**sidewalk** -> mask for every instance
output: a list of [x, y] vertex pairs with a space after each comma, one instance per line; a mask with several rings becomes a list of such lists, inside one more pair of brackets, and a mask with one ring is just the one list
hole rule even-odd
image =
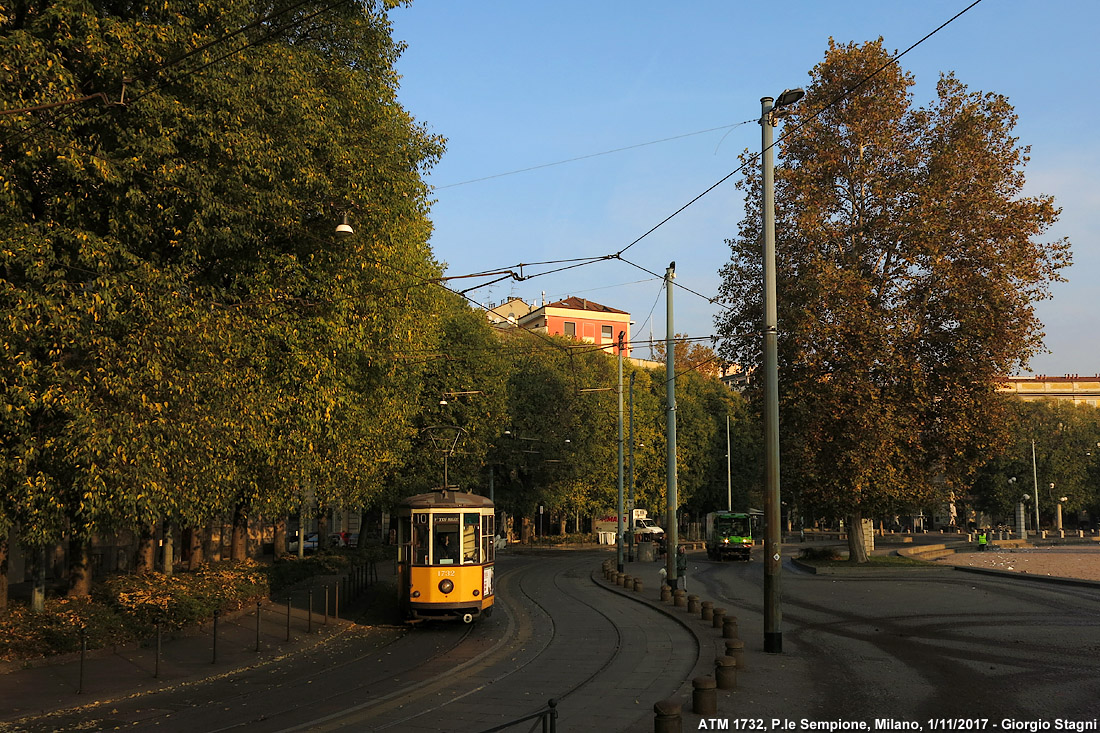
[[[714, 627], [712, 620], [703, 620], [701, 611], [689, 612], [687, 607], [677, 607], [672, 600], [660, 600], [660, 570], [662, 562], [624, 562], [624, 573], [643, 580], [643, 590], [638, 592], [616, 585], [614, 580], [605, 580], [601, 561], [592, 571], [592, 581], [606, 589], [645, 604], [677, 621], [697, 638], [699, 658], [694, 670], [669, 699], [681, 705], [682, 731], [694, 730], [709, 726], [701, 721], [715, 719], [729, 720], [749, 716], [755, 719], [788, 718], [810, 715], [815, 703], [804, 695], [805, 681], [813, 673], [804, 657], [790, 654], [768, 654], [763, 651], [763, 619], [761, 615], [731, 607], [700, 594], [697, 602], [711, 601], [715, 608], [724, 607], [727, 615], [737, 618], [737, 637], [743, 644], [743, 654], [736, 675], [736, 689], [716, 691], [717, 711], [715, 715], [700, 715], [693, 712], [693, 679], [701, 677], [716, 678], [716, 660], [726, 656], [727, 648], [722, 628]], [[654, 730], [654, 706], [659, 700], [640, 700], [645, 713], [626, 730], [630, 733], [649, 733]], [[689, 552], [689, 562], [706, 556], [704, 551]], [[688, 595], [696, 595], [697, 591], [691, 587], [689, 578]], [[611, 556], [611, 567], [615, 568], [615, 557]]]
[[[162, 633], [159, 648], [155, 634], [143, 642], [21, 662], [0, 662], [0, 726], [82, 707], [109, 704], [114, 701], [231, 676], [243, 670], [258, 668], [293, 655], [319, 650], [355, 625], [350, 620], [361, 610], [375, 588], [390, 588], [375, 583], [361, 591], [351, 604], [346, 603], [347, 583], [340, 583], [342, 576], [325, 576], [288, 591], [271, 600], [217, 617], [217, 636], [213, 619], [198, 628]], [[378, 580], [392, 580], [392, 562], [378, 562]], [[328, 613], [325, 609], [326, 588], [328, 592]], [[338, 592], [340, 618], [336, 617]]]

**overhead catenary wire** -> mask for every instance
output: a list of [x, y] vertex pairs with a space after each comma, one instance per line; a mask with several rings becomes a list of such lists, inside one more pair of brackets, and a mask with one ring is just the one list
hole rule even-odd
[[[587, 266], [598, 262], [618, 259], [655, 277], [660, 277], [659, 274], [627, 259], [622, 256], [625, 252], [650, 235], [673, 218], [677, 216], [731, 177], [744, 169], [746, 165], [755, 160], [757, 156], [753, 157], [693, 198], [621, 249], [614, 253], [584, 258], [574, 258], [567, 260], [550, 261], [543, 263], [530, 263], [527, 267], [545, 264], [562, 264], [566, 266], [532, 274], [516, 274], [510, 271], [506, 274], [500, 270], [501, 276], [495, 282], [511, 277], [518, 279], [526, 280], [579, 267]], [[785, 132], [774, 144], [777, 144], [796, 132], [819, 116], [832, 106], [861, 87], [890, 65], [896, 63], [905, 55], [981, 2], [981, 0], [975, 0], [971, 4], [916, 42], [911, 45], [904, 51], [896, 55], [889, 61], [860, 81], [851, 88], [842, 93], [800, 124]], [[446, 280], [469, 276], [456, 276], [426, 279], [419, 275], [405, 272], [420, 281], [407, 287], [413, 287], [425, 285], [436, 285], [467, 300], [478, 307], [488, 310], [488, 308], [469, 297], [466, 293], [483, 286], [476, 286], [463, 291], [456, 291], [441, 284]], [[252, 42], [190, 72], [171, 83], [177, 83], [183, 79], [208, 67], [212, 64], [229, 57], [271, 37], [278, 32], [282, 32], [294, 24], [288, 24], [277, 29], [260, 40]], [[752, 120], [732, 126], [726, 126], [675, 137], [626, 147], [587, 156], [579, 156], [576, 160], [633, 148], [711, 131], [746, 124]], [[704, 299], [711, 303], [725, 307], [714, 298], [706, 296], [676, 281], [679, 287], [687, 292]], [[298, 21], [300, 23], [343, 4], [350, 0], [340, 0]], [[375, 260], [376, 264], [383, 267], [392, 267], [396, 270], [401, 270], [390, 264]], [[110, 161], [93, 153], [77, 150], [82, 153]], [[571, 161], [559, 161], [559, 163], [547, 164], [526, 170], [549, 166]], [[179, 59], [173, 60], [173, 64], [190, 54], [186, 54]], [[305, 3], [300, 3], [290, 7], [295, 8]], [[225, 38], [239, 34], [240, 30]], [[475, 274], [470, 276], [481, 276], [481, 274]], [[528, 333], [537, 334], [533, 330]], [[285, 11], [268, 17], [273, 17]], [[144, 94], [151, 93], [151, 89]], [[75, 146], [69, 145], [75, 150]]]
[[750, 120], [678, 135], [641, 143], [620, 147], [613, 149], [519, 169], [434, 187], [437, 190], [448, 189], [499, 178], [561, 165], [648, 146], [677, 140], [721, 130], [730, 130], [755, 121]]
[[[831, 108], [876, 77], [887, 68], [898, 63], [900, 59], [979, 4], [983, 0], [974, 0], [970, 4], [902, 51], [896, 54], [888, 61], [831, 100], [813, 114], [798, 124], [788, 129], [773, 142], [769, 149], [774, 147], [799, 131]], [[743, 171], [747, 166], [756, 162], [763, 151], [750, 156], [745, 162], [689, 200], [638, 237], [616, 252], [592, 257], [589, 262], [574, 266], [580, 266], [610, 259], [618, 259], [656, 276], [654, 272], [635, 263], [625, 260], [622, 255], [734, 176]], [[713, 304], [726, 308], [714, 297], [706, 296], [676, 282], [680, 288]], [[523, 279], [527, 280], [560, 271], [552, 270], [542, 273], [528, 275]]]

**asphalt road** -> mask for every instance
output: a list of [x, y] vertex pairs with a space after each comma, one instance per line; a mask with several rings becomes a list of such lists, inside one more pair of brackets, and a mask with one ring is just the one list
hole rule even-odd
[[[439, 624], [414, 628], [352, 628], [310, 651], [237, 673], [31, 721], [15, 730], [228, 731], [482, 731], [537, 711], [551, 698], [558, 700], [558, 731], [652, 731], [652, 703], [684, 692], [684, 682], [714, 659], [714, 631], [680, 610], [649, 605], [591, 580], [607, 552], [547, 552], [498, 557], [498, 606], [493, 616], [473, 625]], [[817, 721], [866, 722], [873, 731], [875, 720], [917, 721], [922, 730], [1057, 730], [1060, 719], [1072, 731], [1100, 716], [1100, 590], [976, 575], [946, 569], [873, 577], [814, 576], [786, 564], [782, 579], [783, 655], [762, 652], [762, 563], [712, 562], [697, 552], [689, 562], [688, 589], [737, 615], [747, 658], [736, 690], [721, 697], [719, 712], [730, 730], [778, 731], [772, 721]], [[631, 570], [653, 589], [659, 566], [636, 564]]]
[[[1100, 715], [1100, 589], [1052, 585], [1020, 579], [1003, 579], [954, 571], [902, 572], [890, 577], [867, 578], [808, 574], [787, 564], [782, 577], [783, 655], [800, 666], [797, 679], [775, 690], [775, 700], [763, 694], [743, 714], [773, 717], [875, 721], [879, 718], [922, 722], [924, 731], [934, 728], [927, 722], [950, 718], [989, 719], [985, 729], [1005, 729], [1004, 721], [1045, 721], [1055, 730], [1058, 720], [1094, 722]], [[692, 564], [689, 580], [692, 590], [721, 601], [745, 619], [759, 619], [763, 614], [762, 563], [716, 563], [699, 556]], [[750, 629], [741, 628], [747, 647], [762, 647], [761, 621], [750, 621]], [[789, 694], [792, 685], [798, 685], [798, 695]]]
[[538, 711], [555, 698], [564, 730], [620, 730], [650, 721], [652, 703], [674, 693], [690, 675], [699, 657], [698, 641], [680, 622], [593, 584], [592, 575], [607, 554], [550, 552], [530, 555], [505, 554], [497, 559], [497, 606], [492, 616], [474, 624], [427, 624], [411, 629], [361, 629], [345, 633], [313, 652], [225, 677], [33, 721], [17, 729], [26, 731], [105, 730], [204, 732], [379, 731], [482, 731]]

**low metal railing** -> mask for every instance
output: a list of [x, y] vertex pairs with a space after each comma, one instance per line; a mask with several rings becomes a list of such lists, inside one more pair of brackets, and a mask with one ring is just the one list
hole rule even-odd
[[512, 727], [528, 721], [534, 720], [535, 724], [531, 727], [530, 731], [534, 731], [535, 727], [541, 722], [543, 733], [556, 733], [556, 725], [557, 713], [556, 709], [557, 701], [551, 698], [548, 702], [547, 707], [537, 712], [519, 719], [482, 731], [482, 733], [495, 733]]

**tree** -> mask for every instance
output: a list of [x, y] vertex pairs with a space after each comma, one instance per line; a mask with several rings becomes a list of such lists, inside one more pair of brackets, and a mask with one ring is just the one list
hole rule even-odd
[[[927, 502], [938, 492], [964, 487], [989, 446], [991, 425], [999, 409], [994, 380], [1023, 365], [1041, 346], [1041, 326], [1032, 310], [1071, 259], [1068, 241], [1040, 241], [1059, 213], [1050, 196], [1022, 196], [1028, 150], [1012, 135], [1016, 117], [1005, 96], [970, 91], [950, 74], [941, 77], [933, 103], [915, 109], [909, 91], [914, 79], [891, 61], [880, 40], [859, 45], [831, 43], [824, 60], [813, 69], [805, 99], [790, 110], [776, 174], [776, 231], [783, 482], [821, 512], [847, 517], [850, 528], [876, 513]], [[762, 345], [754, 334], [762, 321], [760, 175], [751, 171], [739, 184], [747, 193], [746, 214], [723, 274], [722, 299], [731, 309], [718, 318], [723, 358], [744, 365], [760, 365]], [[853, 561], [864, 560], [862, 543], [849, 533]]]
[[1034, 495], [1037, 481], [1041, 514], [1052, 518], [1059, 499], [1064, 496], [1063, 509], [1073, 515], [1083, 511], [1095, 515], [1100, 506], [1100, 487], [1096, 482], [1100, 453], [1100, 411], [1090, 405], [1077, 405], [1061, 400], [1023, 400], [1005, 395], [1005, 440], [994, 449], [975, 477], [972, 492], [976, 509], [992, 515], [1010, 516], [1023, 494]]
[[[677, 333], [674, 338], [674, 366], [677, 373], [694, 371], [709, 377], [719, 377], [724, 363], [712, 348], [687, 335]], [[666, 341], [654, 341], [653, 348], [653, 360], [662, 362], [666, 360]]]
[[[401, 48], [391, 38], [385, 0], [335, 6], [307, 1], [273, 16], [270, 5], [239, 0], [214, 5], [174, 0], [152, 7], [102, 0], [87, 5], [50, 1], [0, 11], [0, 107], [7, 111], [63, 102], [61, 107], [0, 117], [0, 305], [9, 316], [0, 321], [0, 445], [6, 479], [0, 499], [0, 529], [18, 520], [23, 543], [34, 547], [116, 526], [145, 527], [166, 519], [197, 527], [214, 518], [257, 510], [287, 512], [310, 482], [323, 504], [364, 503], [379, 492], [405, 441], [388, 423], [405, 424], [411, 415], [417, 370], [396, 368], [394, 356], [423, 341], [439, 268], [428, 248], [427, 189], [420, 175], [442, 153], [442, 141], [428, 134], [399, 106], [393, 64]], [[337, 241], [332, 230], [344, 213], [351, 217], [356, 234]]]

